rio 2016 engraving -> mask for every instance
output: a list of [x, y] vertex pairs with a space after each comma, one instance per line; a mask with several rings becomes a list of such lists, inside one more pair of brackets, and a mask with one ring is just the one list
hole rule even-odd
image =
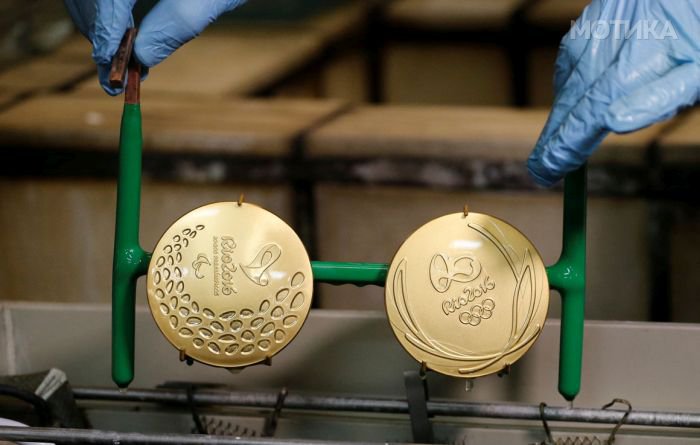
[[464, 288], [461, 295], [455, 298], [444, 300], [442, 304], [442, 308], [445, 315], [449, 315], [460, 309], [476, 299], [482, 297], [490, 291], [495, 289], [496, 285], [494, 281], [489, 276], [485, 276], [483, 281], [477, 288], [469, 287]]
[[459, 311], [458, 319], [463, 325], [476, 326], [484, 319], [490, 318], [495, 307], [495, 302], [492, 298], [488, 298], [478, 304], [467, 307], [473, 301], [483, 297], [495, 289], [496, 284], [488, 274], [482, 274], [483, 268], [480, 262], [474, 256], [469, 254], [458, 257], [452, 262], [449, 256], [444, 254], [435, 254], [432, 259], [430, 265], [431, 282], [436, 290], [441, 293], [446, 292], [453, 282], [472, 282], [482, 277], [478, 285], [465, 286], [459, 296], [442, 300], [442, 311], [447, 316]]
[[232, 255], [236, 246], [234, 238], [230, 236], [221, 236], [221, 275], [222, 283], [221, 292], [225, 295], [230, 295], [238, 292], [233, 283], [233, 274], [237, 269], [237, 268], [233, 261]]
[[232, 254], [237, 246], [233, 237], [229, 236], [223, 236], [220, 238], [216, 236], [212, 237], [213, 242], [214, 294], [216, 297], [221, 293], [227, 296], [238, 292], [233, 282], [233, 273], [237, 271], [237, 266], [233, 262]]

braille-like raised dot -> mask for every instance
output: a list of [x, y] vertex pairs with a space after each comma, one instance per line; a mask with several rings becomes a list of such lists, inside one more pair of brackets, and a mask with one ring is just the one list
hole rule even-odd
[[191, 326], [197, 326], [201, 324], [202, 322], [202, 320], [200, 318], [196, 317], [191, 317], [187, 319], [186, 323]]
[[224, 334], [226, 335], [221, 335], [218, 339], [219, 342], [228, 343], [235, 341], [235, 336], [234, 336], [230, 334]]
[[213, 353], [218, 354], [220, 353], [220, 348], [216, 343], [212, 342], [211, 342], [207, 344], [209, 350]]
[[185, 337], [189, 337], [195, 334], [194, 333], [191, 329], [186, 328], [182, 328], [178, 331], [181, 336]]
[[250, 355], [255, 349], [255, 345], [253, 344], [248, 344], [242, 348], [241, 353], [243, 355]]
[[298, 292], [294, 297], [290, 305], [291, 310], [296, 310], [300, 308], [303, 305], [304, 301], [304, 295], [302, 292]]
[[234, 311], [228, 311], [223, 313], [222, 313], [219, 318], [221, 320], [226, 322], [232, 320], [235, 316], [236, 312]]
[[239, 345], [234, 343], [226, 347], [225, 352], [228, 355], [232, 355], [236, 353], [239, 348]]
[[237, 332], [242, 328], [243, 324], [240, 320], [233, 320], [230, 325], [231, 329], [233, 332]]
[[283, 321], [283, 323], [284, 327], [289, 328], [293, 326], [297, 323], [298, 319], [299, 318], [295, 315], [290, 315], [286, 317], [285, 317]]
[[243, 318], [248, 318], [253, 316], [254, 314], [255, 313], [251, 310], [246, 308], [247, 309], [242, 309], [240, 312], [240, 316]]
[[214, 321], [210, 323], [210, 327], [213, 331], [221, 333], [224, 331], [224, 328], [222, 324], [216, 321]]
[[270, 308], [270, 304], [269, 300], [264, 300], [261, 304], [259, 308], [259, 313], [262, 314], [266, 312]]
[[265, 339], [258, 341], [258, 348], [262, 350], [262, 351], [266, 351], [270, 349], [271, 343], [269, 340]]
[[241, 338], [245, 341], [251, 342], [254, 341], [255, 337], [255, 336], [252, 331], [248, 330], [246, 330], [241, 334]]
[[278, 303], [280, 303], [284, 301], [288, 296], [290, 292], [289, 289], [285, 288], [283, 289], [282, 289], [277, 293], [275, 298]]
[[208, 329], [204, 328], [200, 328], [199, 331], [199, 335], [203, 337], [208, 339], [213, 337], [213, 332]]
[[269, 335], [273, 332], [275, 328], [275, 324], [272, 322], [268, 322], [261, 330], [261, 335], [265, 336]]
[[281, 306], [277, 306], [272, 310], [271, 315], [273, 319], [278, 319], [282, 317], [284, 315], [284, 311], [282, 307]]
[[253, 319], [250, 324], [253, 329], [257, 329], [258, 328], [263, 324], [264, 320], [264, 318], [260, 317]]
[[190, 312], [188, 308], [185, 307], [181, 307], [179, 310], [179, 314], [183, 317], [187, 317], [188, 316]]
[[165, 315], [167, 315], [170, 311], [169, 307], [165, 304], [161, 304], [160, 307], [160, 311]]
[[283, 342], [286, 336], [286, 335], [285, 331], [279, 329], [275, 331], [274, 338], [277, 343], [279, 343]]
[[306, 278], [302, 272], [297, 272], [292, 278], [291, 282], [291, 286], [295, 288], [301, 286]]
[[195, 347], [200, 348], [205, 344], [204, 340], [203, 340], [200, 338], [196, 338], [192, 340]]
[[179, 321], [178, 317], [174, 316], [170, 316], [169, 320], [171, 328], [175, 329], [176, 328], [177, 328]]
[[202, 311], [203, 315], [208, 318], [212, 319], [215, 318], [215, 314], [212, 310], [208, 308], [204, 308]]
[[166, 296], [165, 295], [162, 289], [158, 288], [155, 291], [155, 297], [158, 299], [162, 299]]

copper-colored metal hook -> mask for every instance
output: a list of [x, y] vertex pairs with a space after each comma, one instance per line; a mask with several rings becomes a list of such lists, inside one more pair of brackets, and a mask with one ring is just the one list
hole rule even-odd
[[113, 58], [111, 69], [109, 75], [109, 82], [111, 87], [116, 88], [122, 88], [125, 86], [127, 73], [133, 50], [134, 43], [137, 31], [136, 28], [129, 28], [124, 35], [118, 49]]
[[138, 104], [140, 101], [140, 86], [141, 66], [133, 56], [133, 48], [137, 32], [137, 28], [129, 28], [126, 32], [115, 55], [114, 55], [109, 75], [109, 83], [112, 88], [122, 88], [126, 87], [125, 94], [125, 102], [131, 104]]

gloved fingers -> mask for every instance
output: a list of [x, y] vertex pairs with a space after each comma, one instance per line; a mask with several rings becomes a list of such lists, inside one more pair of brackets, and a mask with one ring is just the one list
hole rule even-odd
[[98, 65], [106, 65], [110, 63], [120, 44], [126, 29], [133, 26], [132, 10], [136, 0], [96, 0], [96, 13], [94, 25], [94, 34], [92, 38], [93, 48], [93, 58]]
[[115, 96], [120, 94], [123, 92], [123, 88], [114, 88], [110, 86], [109, 81], [109, 75], [111, 67], [111, 64], [101, 64], [97, 65], [98, 71], [98, 76], [100, 84], [105, 92], [111, 96]]
[[578, 104], [586, 93], [592, 86], [610, 67], [613, 62], [619, 58], [626, 42], [622, 39], [602, 39], [594, 36], [596, 23], [604, 23], [603, 18], [614, 17], [615, 11], [611, 2], [602, 0], [595, 0], [588, 6], [564, 39], [562, 43], [555, 67], [555, 100], [548, 120], [536, 145], [541, 146], [545, 141], [551, 138], [553, 134], [573, 108]]
[[552, 185], [566, 174], [582, 165], [603, 139], [610, 129], [607, 120], [608, 111], [614, 102], [647, 84], [654, 82], [672, 70], [676, 62], [666, 52], [648, 51], [643, 59], [631, 55], [629, 50], [623, 50], [619, 60], [608, 68], [567, 113], [562, 112], [575, 96], [571, 95], [559, 100], [552, 113], [557, 113], [556, 118], [550, 117], [547, 125], [528, 161], [528, 167], [533, 177], [542, 185]]
[[138, 60], [147, 67], [151, 67], [159, 63], [185, 43], [195, 37], [222, 14], [233, 9], [246, 0], [160, 0], [147, 15], [142, 22], [135, 44], [135, 53]]
[[591, 40], [583, 35], [581, 31], [585, 29], [590, 23], [596, 20], [600, 17], [602, 4], [601, 0], [594, 0], [585, 8], [581, 15], [573, 24], [570, 30], [562, 39], [559, 46], [559, 52], [555, 63], [554, 84], [554, 88], [555, 94], [560, 91], [572, 73], [574, 69], [590, 44]]
[[92, 41], [93, 26], [96, 14], [96, 10], [95, 3], [91, 1], [79, 0], [64, 0], [65, 6], [75, 25], [79, 32], [91, 41]]
[[674, 116], [682, 109], [700, 102], [700, 66], [696, 63], [687, 63], [674, 68], [665, 75], [654, 81], [615, 101], [610, 107], [605, 117], [606, 127], [617, 133], [625, 133], [635, 131]]
[[638, 87], [641, 76], [628, 76], [631, 66], [622, 60], [611, 66], [585, 93], [576, 105], [568, 112], [554, 129], [549, 137], [541, 137], [535, 149], [528, 160], [528, 167], [531, 174], [541, 185], [550, 186], [559, 180], [567, 173], [581, 166], [608, 133], [605, 127], [605, 114], [613, 101]]

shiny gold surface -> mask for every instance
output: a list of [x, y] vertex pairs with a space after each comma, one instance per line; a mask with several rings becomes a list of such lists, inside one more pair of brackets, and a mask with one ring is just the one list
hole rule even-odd
[[207, 205], [194, 210], [177, 220], [164, 234], [155, 248], [149, 267], [147, 288], [150, 310], [159, 328], [168, 340], [185, 356], [210, 365], [230, 368], [246, 366], [265, 361], [281, 350], [296, 336], [307, 316], [311, 305], [313, 282], [310, 260], [301, 242], [293, 230], [282, 219], [259, 207], [247, 203], [225, 202]]
[[389, 321], [396, 336], [408, 353], [428, 368], [447, 375], [469, 378], [482, 376], [501, 371], [520, 358], [532, 345], [540, 334], [546, 317], [549, 301], [549, 287], [545, 268], [539, 253], [526, 237], [512, 226], [492, 216], [468, 212], [466, 206], [463, 212], [447, 215], [431, 221], [414, 232], [399, 249], [390, 266], [385, 291], [385, 300]]

